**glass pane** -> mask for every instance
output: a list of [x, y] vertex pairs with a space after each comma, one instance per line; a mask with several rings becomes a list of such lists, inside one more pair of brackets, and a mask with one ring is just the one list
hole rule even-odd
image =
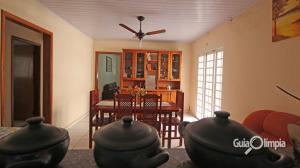
[[131, 78], [132, 76], [132, 58], [133, 54], [131, 53], [125, 53], [125, 64], [124, 69], [125, 67], [124, 71], [124, 75], [123, 76], [127, 78]]
[[168, 79], [168, 54], [162, 54], [160, 60], [161, 58], [160, 63], [161, 63], [160, 66], [160, 79]]
[[172, 79], [179, 79], [180, 73], [180, 68], [179, 70], [180, 66], [180, 55], [178, 54], [173, 54], [172, 57]]
[[222, 76], [218, 75], [216, 78], [216, 82], [221, 83], [222, 81]]
[[218, 91], [222, 91], [222, 84], [218, 83], [216, 83], [216, 90]]
[[146, 73], [144, 73], [145, 55], [144, 53], [138, 53], [137, 56], [137, 65], [136, 74], [136, 78], [144, 78], [144, 74]]
[[223, 51], [219, 51], [218, 53], [217, 51], [217, 59], [222, 59], [223, 57]]
[[214, 54], [210, 54], [208, 55], [207, 56], [207, 61], [209, 61], [213, 60], [213, 58]]
[[149, 75], [157, 77], [155, 76], [157, 76], [158, 64], [158, 53], [146, 53], [147, 62], [146, 67], [146, 74]]
[[220, 59], [218, 60], [217, 61], [217, 67], [222, 67], [223, 65], [223, 61], [224, 60]]
[[198, 87], [203, 87], [203, 83], [202, 82], [198, 82]]
[[200, 56], [198, 59], [199, 62], [204, 62], [204, 56]]
[[222, 74], [222, 68], [217, 68], [217, 72], [215, 73], [219, 74]]
[[200, 68], [204, 68], [204, 63], [199, 63], [198, 67]]
[[220, 91], [216, 91], [215, 97], [219, 99], [221, 98], [221, 92]]
[[199, 75], [203, 75], [204, 73], [204, 69], [199, 69], [198, 72]]

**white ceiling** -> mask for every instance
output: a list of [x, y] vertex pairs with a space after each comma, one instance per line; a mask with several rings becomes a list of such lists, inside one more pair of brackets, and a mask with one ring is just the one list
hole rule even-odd
[[194, 40], [216, 26], [229, 20], [233, 17], [238, 15], [254, 3], [257, 0], [40, 0], [43, 4], [83, 32], [91, 37], [95, 39], [132, 39], [134, 34], [119, 26], [118, 23], [123, 23], [137, 31], [139, 26], [136, 16], [141, 15], [146, 17], [142, 28], [143, 32], [153, 31], [159, 29], [165, 28], [167, 32], [163, 34], [154, 35], [145, 37], [145, 39], [171, 41], [189, 42]]

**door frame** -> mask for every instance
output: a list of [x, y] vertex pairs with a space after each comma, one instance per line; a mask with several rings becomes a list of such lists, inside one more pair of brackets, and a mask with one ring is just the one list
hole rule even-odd
[[95, 51], [95, 71], [94, 76], [95, 84], [94, 89], [97, 90], [98, 90], [98, 74], [97, 76], [98, 72], [98, 55], [101, 54], [114, 54], [119, 56], [120, 58], [120, 82], [121, 84], [122, 68], [122, 52], [115, 52], [99, 51]]
[[[12, 35], [11, 40], [11, 79], [11, 107], [12, 105], [11, 110], [11, 119], [12, 127], [14, 124], [14, 87], [15, 83], [14, 78], [14, 61], [15, 63], [14, 53], [15, 51], [13, 47], [14, 47], [14, 41], [17, 40], [33, 45], [36, 49], [37, 46], [39, 51], [39, 56], [38, 61], [39, 61], [38, 65], [39, 71], [37, 75], [38, 75], [38, 79], [39, 85], [38, 83], [38, 88], [34, 88], [38, 90], [37, 99], [38, 97], [38, 102], [39, 102], [37, 106], [38, 110], [38, 114], [40, 117], [41, 113], [41, 97], [40, 92], [41, 94], [41, 60], [41, 44], [25, 39]], [[33, 58], [33, 62], [35, 62], [36, 61], [35, 58]], [[36, 81], [34, 81], [34, 85], [35, 85], [36, 85]], [[36, 93], [34, 93], [34, 96], [36, 96]], [[37, 55], [35, 54], [34, 54], [34, 57]], [[35, 73], [35, 70], [32, 71]], [[36, 99], [36, 97], [33, 98]]]
[[43, 62], [41, 63], [43, 66], [43, 79], [42, 77], [43, 83], [43, 102], [42, 100], [43, 108], [43, 115], [46, 123], [52, 123], [53, 89], [53, 84], [52, 80], [53, 76], [53, 34], [52, 32], [37, 25], [17, 16], [10, 13], [4, 10], [1, 10], [1, 109], [0, 118], [1, 122], [0, 124], [2, 127], [3, 121], [5, 114], [5, 79], [5, 56], [6, 24], [7, 21], [10, 21], [22, 26], [30, 29], [37, 32], [42, 33], [43, 37]]

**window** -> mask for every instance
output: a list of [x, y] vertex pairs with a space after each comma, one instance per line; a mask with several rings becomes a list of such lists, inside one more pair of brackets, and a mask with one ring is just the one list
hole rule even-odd
[[197, 88], [197, 103], [196, 101], [197, 109], [196, 107], [197, 113], [197, 117], [202, 118], [208, 117], [212, 117], [214, 115], [214, 111], [222, 110], [221, 109], [222, 91], [222, 85], [223, 63], [223, 51], [218, 50], [218, 51], [209, 52], [203, 56], [199, 56], [198, 59], [198, 65]]

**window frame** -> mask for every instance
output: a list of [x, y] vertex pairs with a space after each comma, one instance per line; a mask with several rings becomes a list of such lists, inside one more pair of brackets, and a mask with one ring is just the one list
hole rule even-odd
[[[196, 113], [197, 118], [213, 117], [214, 116], [213, 112], [217, 110], [221, 110], [222, 106], [223, 80], [224, 58], [224, 51], [221, 47], [221, 49], [212, 50], [198, 56], [197, 59], [196, 91], [196, 101], [195, 105]], [[211, 76], [211, 79], [207, 82], [207, 75]], [[207, 87], [208, 82], [212, 84], [210, 88]], [[208, 56], [212, 55], [212, 59], [208, 60]], [[213, 62], [212, 65], [207, 66], [209, 62]], [[218, 82], [217, 76], [221, 76], [219, 81]], [[220, 102], [216, 106], [218, 100], [220, 100]], [[202, 62], [199, 61], [202, 56]], [[212, 72], [206, 72], [211, 69]], [[217, 91], [220, 96], [217, 96]], [[203, 83], [198, 83], [201, 81]], [[209, 94], [207, 93], [212, 92]], [[221, 56], [219, 54], [220, 52]], [[219, 88], [216, 87], [218, 86]], [[200, 104], [198, 103], [201, 102]]]

